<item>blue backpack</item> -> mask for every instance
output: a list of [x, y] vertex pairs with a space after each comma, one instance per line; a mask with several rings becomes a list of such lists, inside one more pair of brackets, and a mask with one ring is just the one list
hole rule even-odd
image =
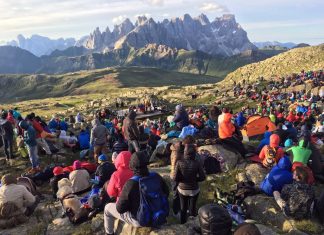
[[161, 180], [157, 173], [151, 172], [148, 177], [143, 177], [135, 176], [130, 179], [139, 182], [140, 200], [140, 205], [137, 214], [136, 218], [140, 225], [144, 227], [158, 227], [165, 223], [167, 218], [169, 214], [169, 207], [168, 198], [166, 194], [162, 191], [161, 184]]

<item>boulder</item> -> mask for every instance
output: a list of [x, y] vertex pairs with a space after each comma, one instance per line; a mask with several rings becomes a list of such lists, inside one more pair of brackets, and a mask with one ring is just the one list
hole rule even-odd
[[247, 197], [244, 201], [246, 205], [247, 209], [247, 213], [250, 218], [259, 222], [263, 224], [272, 226], [277, 228], [285, 232], [288, 232], [294, 229], [292, 221], [282, 213], [281, 209], [279, 208], [274, 199], [274, 198], [263, 195], [254, 195], [256, 196]]
[[280, 235], [276, 232], [271, 228], [261, 224], [256, 224], [256, 226], [257, 226], [259, 230], [262, 235]]
[[256, 186], [259, 186], [260, 184], [269, 172], [269, 170], [263, 167], [259, 164], [253, 163], [255, 164], [250, 164], [245, 167], [245, 170], [246, 178], [251, 181], [255, 183]]
[[212, 154], [216, 154], [223, 158], [225, 162], [224, 165], [224, 166], [227, 172], [229, 170], [235, 169], [239, 159], [240, 159], [240, 154], [234, 150], [235, 151], [230, 151], [224, 148], [223, 146], [219, 145], [205, 145], [207, 146], [202, 146], [198, 148], [198, 152], [205, 150], [209, 151]]

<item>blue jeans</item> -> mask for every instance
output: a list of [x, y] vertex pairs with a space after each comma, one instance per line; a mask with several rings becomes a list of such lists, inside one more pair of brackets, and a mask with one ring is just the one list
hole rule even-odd
[[27, 145], [27, 150], [28, 148], [29, 157], [32, 165], [32, 169], [33, 168], [39, 167], [39, 162], [38, 149], [37, 145], [35, 146], [31, 146]]
[[2, 139], [4, 144], [4, 149], [7, 160], [12, 159], [13, 147], [13, 140], [12, 136], [11, 138], [4, 137], [3, 135]]

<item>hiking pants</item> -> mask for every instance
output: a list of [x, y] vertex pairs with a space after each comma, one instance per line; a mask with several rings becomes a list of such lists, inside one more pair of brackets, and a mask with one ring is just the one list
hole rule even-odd
[[177, 182], [173, 181], [171, 181], [171, 185], [173, 193], [173, 198], [172, 205], [173, 213], [176, 214], [180, 211], [180, 200], [179, 193], [177, 187], [178, 186]]
[[7, 160], [12, 159], [13, 155], [12, 157], [13, 149], [13, 138], [8, 138], [4, 136], [3, 135], [2, 140], [4, 145], [4, 149]]
[[118, 219], [133, 226], [134, 227], [140, 227], [140, 225], [138, 221], [134, 218], [130, 212], [126, 212], [122, 214], [119, 213], [116, 208], [116, 203], [110, 203], [106, 205], [104, 211], [104, 222], [105, 232], [109, 234], [113, 234], [114, 232], [114, 223], [115, 219]]
[[128, 151], [132, 153], [137, 152], [141, 151], [140, 150], [139, 144], [137, 140], [128, 140]]
[[181, 212], [180, 215], [181, 224], [182, 224], [186, 223], [187, 219], [187, 213], [189, 207], [189, 216], [196, 216], [197, 214], [196, 205], [199, 194], [199, 193], [193, 196], [186, 196], [179, 193], [180, 201]]
[[32, 168], [35, 168], [39, 166], [39, 162], [38, 149], [37, 145], [35, 146], [31, 146], [27, 145], [27, 148], [31, 164], [32, 164]]
[[95, 145], [94, 148], [94, 156], [95, 162], [98, 162], [98, 158], [100, 154], [107, 154], [108, 152], [108, 150], [106, 144], [102, 144], [104, 145]]
[[47, 153], [45, 154], [50, 155], [52, 154], [48, 145], [45, 139], [43, 138], [37, 138], [36, 141], [38, 146], [42, 148]]
[[242, 142], [238, 140], [233, 137], [228, 137], [230, 138], [222, 139], [221, 140], [222, 144], [223, 143], [230, 148], [237, 151], [244, 159], [245, 157], [246, 151], [244, 146]]

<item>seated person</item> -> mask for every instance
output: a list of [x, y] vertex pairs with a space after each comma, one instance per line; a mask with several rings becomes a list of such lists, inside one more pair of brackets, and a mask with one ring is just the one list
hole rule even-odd
[[53, 170], [54, 177], [50, 180], [51, 189], [52, 189], [53, 198], [55, 199], [57, 198], [56, 196], [58, 189], [58, 183], [61, 179], [65, 178], [69, 178], [69, 173], [65, 172], [64, 172], [62, 167], [58, 166], [59, 167], [55, 167]]
[[90, 190], [91, 186], [90, 181], [90, 176], [87, 170], [81, 168], [81, 162], [77, 160], [78, 161], [74, 161], [73, 166], [73, 170], [69, 175], [69, 180], [71, 181], [72, 185], [72, 189], [74, 194], [81, 194]]
[[95, 187], [100, 188], [102, 188], [105, 183], [109, 180], [110, 180], [111, 176], [116, 170], [115, 166], [111, 163], [107, 161], [107, 157], [103, 154], [99, 156], [98, 160], [98, 164], [99, 164], [95, 173]]
[[128, 151], [128, 145], [125, 140], [122, 134], [118, 132], [116, 135], [117, 139], [118, 140], [114, 143], [112, 148], [112, 152], [116, 152], [118, 154], [123, 151]]
[[308, 162], [309, 159], [312, 153], [312, 151], [308, 148], [309, 144], [309, 142], [307, 139], [303, 139], [299, 141], [299, 146], [294, 146], [287, 150], [287, 152], [292, 152], [293, 162], [293, 163], [298, 162], [302, 163], [303, 165], [307, 166]]
[[270, 137], [270, 141], [269, 145], [264, 146], [261, 151], [259, 155], [259, 157], [262, 161], [263, 166], [270, 168], [276, 164], [277, 164], [279, 160], [283, 157], [284, 153], [283, 149], [279, 147], [280, 139], [280, 137], [276, 134], [272, 134]]
[[25, 186], [21, 185], [17, 185], [17, 178], [10, 174], [7, 174], [2, 177], [1, 181], [2, 185], [0, 189], [0, 204], [9, 203], [7, 202], [13, 203], [16, 207], [19, 213], [19, 214], [23, 214], [27, 216], [30, 216], [34, 211], [37, 205], [39, 200], [29, 192]]
[[131, 157], [131, 153], [128, 151], [123, 151], [118, 154], [118, 155], [114, 161], [113, 161], [117, 170], [112, 175], [108, 184], [107, 189], [107, 194], [112, 198], [116, 198], [118, 202], [118, 200], [124, 185], [132, 176], [133, 178], [133, 172], [130, 170], [129, 165]]
[[311, 218], [312, 212], [312, 205], [315, 200], [315, 193], [313, 187], [307, 184], [308, 178], [307, 172], [301, 167], [296, 167], [293, 173], [293, 177], [294, 181], [292, 184], [288, 184], [284, 186], [281, 193], [275, 190], [273, 194], [277, 203], [286, 215], [298, 220], [303, 219], [307, 219]]
[[256, 151], [257, 154], [259, 154], [262, 149], [265, 145], [269, 145], [270, 143], [270, 137], [272, 134], [271, 132], [267, 131], [264, 133], [264, 137], [260, 142], [260, 143], [257, 148]]
[[276, 191], [282, 192], [281, 191], [283, 187], [283, 186], [287, 184], [291, 184], [293, 181], [293, 177], [291, 171], [292, 164], [287, 156], [284, 156], [279, 160], [278, 164], [273, 167], [270, 172], [266, 177], [261, 183], [260, 187], [263, 191], [265, 193], [269, 196], [273, 196], [273, 192]]
[[[137, 180], [129, 179], [125, 184], [123, 188], [120, 196], [117, 203], [110, 203], [105, 206], [104, 215], [104, 222], [105, 230], [106, 234], [114, 234], [114, 222], [116, 218], [130, 224], [135, 227], [139, 227], [141, 226], [137, 218], [137, 213], [139, 209], [140, 205], [140, 200], [139, 183]], [[150, 173], [147, 167], [148, 161], [146, 160], [146, 156], [144, 152], [136, 152], [132, 155], [130, 163], [130, 167], [133, 172], [135, 176], [142, 177], [146, 177], [150, 175]], [[167, 197], [169, 193], [168, 187], [164, 179], [159, 175], [155, 176], [159, 178], [160, 184], [160, 189]]]

